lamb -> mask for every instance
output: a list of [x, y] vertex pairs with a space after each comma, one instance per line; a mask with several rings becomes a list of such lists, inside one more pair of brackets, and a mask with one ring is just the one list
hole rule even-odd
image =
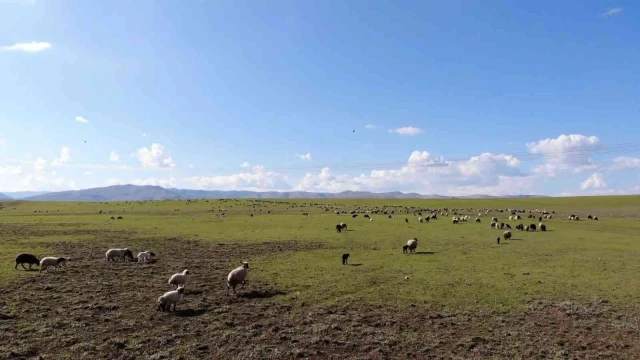
[[348, 259], [350, 255], [349, 253], [346, 253], [342, 255], [342, 263], [343, 265], [347, 265], [348, 263]]
[[406, 245], [403, 245], [403, 253], [408, 253], [408, 247], [410, 246]]
[[156, 311], [171, 311], [171, 305], [173, 305], [173, 310], [175, 313], [177, 304], [181, 299], [184, 292], [184, 288], [179, 288], [176, 290], [169, 291], [164, 294], [158, 298], [157, 303], [158, 303], [158, 307]]
[[511, 239], [512, 235], [513, 234], [509, 231], [505, 231], [503, 234], [504, 240], [507, 240]]
[[168, 282], [168, 284], [172, 286], [172, 288], [177, 288], [181, 286], [181, 287], [185, 287], [186, 284], [188, 280], [189, 271], [186, 269], [181, 273], [177, 273], [171, 276], [171, 277]]
[[540, 231], [546, 231], [546, 225], [542, 223], [540, 223], [539, 226]]
[[49, 267], [53, 267], [55, 272], [57, 272], [57, 267], [60, 266], [66, 265], [66, 259], [63, 257], [58, 258], [56, 257], [46, 257], [40, 260], [40, 271], [41, 273], [43, 269], [48, 269]]
[[227, 295], [229, 295], [229, 288], [232, 286], [234, 294], [236, 293], [236, 287], [238, 284], [242, 284], [242, 288], [244, 288], [246, 276], [249, 268], [249, 264], [247, 262], [243, 262], [242, 266], [235, 269], [230, 272], [227, 277]]
[[416, 238], [412, 238], [414, 239], [410, 239], [407, 243], [408, 249], [410, 253], [414, 253], [417, 246], [418, 239]]
[[156, 254], [150, 251], [143, 251], [145, 252], [140, 252], [137, 256], [138, 261], [141, 262], [147, 262], [152, 261]]
[[15, 261], [16, 263], [14, 269], [18, 270], [16, 269], [19, 264], [23, 267], [23, 269], [27, 270], [25, 266], [24, 265], [25, 263], [29, 265], [29, 270], [31, 270], [33, 264], [39, 266], [40, 262], [40, 260], [35, 256], [31, 254], [21, 253], [16, 257]]

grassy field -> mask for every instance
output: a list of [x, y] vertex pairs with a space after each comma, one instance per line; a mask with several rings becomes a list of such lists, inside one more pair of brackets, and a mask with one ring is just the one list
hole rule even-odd
[[[372, 318], [386, 318], [396, 309], [414, 309], [428, 318], [437, 314], [488, 316], [475, 320], [489, 323], [501, 317], [520, 317], [545, 304], [571, 307], [571, 311], [603, 314], [609, 312], [589, 307], [601, 303], [630, 318], [636, 313], [639, 297], [640, 197], [634, 196], [617, 197], [547, 198], [491, 200], [395, 200], [391, 199], [291, 200], [213, 200], [98, 203], [56, 203], [0, 202], [0, 285], [16, 295], [0, 303], [0, 314], [15, 322], [15, 314], [25, 314], [29, 305], [18, 300], [25, 283], [32, 296], [40, 296], [42, 286], [56, 287], [78, 275], [92, 287], [84, 272], [90, 268], [92, 278], [116, 275], [102, 258], [109, 247], [130, 247], [136, 252], [149, 248], [158, 253], [159, 265], [121, 264], [134, 285], [147, 282], [151, 292], [139, 295], [149, 305], [144, 308], [153, 316], [153, 300], [167, 290], [166, 277], [185, 268], [193, 269], [193, 293], [185, 295], [184, 308], [195, 311], [247, 302], [267, 312], [284, 307], [291, 317], [309, 317], [309, 310], [329, 312], [319, 324], [336, 315], [333, 309], [343, 309], [345, 317], [356, 316], [349, 312], [358, 307]], [[508, 213], [493, 211], [480, 217], [481, 223], [474, 223], [479, 209], [509, 208], [556, 211], [553, 219], [547, 220], [548, 232], [516, 232], [515, 224], [539, 223], [524, 216], [521, 221], [508, 221]], [[68, 268], [53, 274], [13, 270], [15, 257], [19, 252], [70, 257]], [[510, 350], [487, 341], [482, 344], [453, 345], [447, 355], [465, 357], [473, 353], [490, 356], [522, 356], [528, 345]], [[227, 301], [224, 280], [226, 273], [243, 261], [250, 262], [249, 281], [243, 295]], [[470, 222], [452, 224], [451, 215], [420, 224], [412, 210], [405, 214], [403, 207], [464, 209], [457, 212], [473, 216]], [[381, 214], [370, 214], [374, 221], [345, 214], [336, 215], [333, 210], [381, 209], [395, 207], [395, 220]], [[379, 346], [382, 358], [390, 357], [385, 349], [394, 349], [425, 332], [421, 322], [394, 343]], [[513, 226], [513, 239], [496, 244], [496, 238], [503, 232], [489, 226], [492, 215]], [[438, 355], [438, 346], [427, 346], [397, 356], [416, 357]], [[42, 349], [5, 349], [8, 359], [43, 353]], [[415, 236], [419, 241], [416, 254], [402, 254], [402, 245]], [[78, 349], [55, 352], [58, 356], [95, 355], [94, 350]], [[133, 342], [123, 348], [140, 350], [132, 354], [147, 356], [148, 344]], [[171, 349], [168, 359], [179, 353], [190, 358], [194, 349]], [[541, 357], [555, 356], [567, 347], [553, 342], [553, 349]], [[207, 350], [210, 355], [226, 355], [223, 345]], [[350, 266], [341, 266], [341, 254], [351, 253]], [[334, 226], [340, 222], [348, 223], [348, 231], [337, 233]], [[101, 307], [99, 298], [90, 298], [86, 306]], [[580, 215], [580, 221], [567, 220], [569, 214]], [[455, 334], [464, 341], [465, 329], [461, 328]], [[304, 340], [318, 336], [314, 327]], [[599, 216], [599, 221], [587, 220], [588, 213]], [[600, 355], [612, 350], [605, 347], [595, 352]], [[299, 349], [299, 344], [288, 342], [291, 349]], [[324, 358], [321, 350], [308, 352]], [[10, 330], [17, 324], [5, 324], [4, 330]], [[366, 355], [375, 348], [357, 350]], [[121, 348], [116, 357], [127, 357]], [[383, 317], [379, 309], [389, 309]], [[625, 343], [623, 349], [636, 348]], [[109, 219], [122, 215], [122, 220]]]

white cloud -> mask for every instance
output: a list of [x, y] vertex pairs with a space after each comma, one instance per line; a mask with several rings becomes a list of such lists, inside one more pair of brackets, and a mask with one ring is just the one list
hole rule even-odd
[[620, 12], [621, 14], [623, 9], [621, 8], [612, 8], [602, 14], [603, 17], [607, 17], [620, 14]]
[[149, 149], [145, 147], [138, 150], [136, 154], [137, 158], [141, 163], [144, 168], [174, 168], [176, 165], [173, 159], [165, 153], [165, 148], [161, 144], [153, 143]]
[[137, 179], [132, 181], [131, 184], [135, 185], [144, 186], [160, 186], [166, 188], [174, 188], [177, 186], [176, 179], [172, 178], [168, 179], [166, 179], [146, 178], [148, 179]]
[[2, 47], [3, 50], [10, 51], [38, 52], [49, 49], [51, 48], [51, 44], [47, 42], [38, 42], [32, 41], [34, 42], [17, 43], [13, 45], [9, 46]]
[[42, 158], [39, 158], [35, 160], [33, 164], [36, 171], [37, 170], [44, 170], [46, 166], [47, 162], [46, 160]]
[[603, 175], [600, 173], [593, 173], [592, 175], [580, 184], [580, 189], [583, 190], [600, 190], [607, 189], [608, 187], [604, 180]]
[[532, 143], [526, 143], [530, 153], [543, 155], [546, 162], [542, 165], [534, 167], [533, 172], [553, 177], [565, 172], [580, 172], [597, 168], [591, 158], [591, 154], [600, 147], [598, 137], [594, 136], [587, 136], [579, 134], [572, 134], [568, 135], [562, 135], [554, 139], [549, 138]]
[[382, 126], [374, 124], [368, 124], [364, 127], [367, 129], [374, 129], [381, 128]]
[[60, 157], [55, 158], [52, 163], [53, 166], [61, 166], [70, 161], [71, 160], [70, 149], [67, 147], [62, 147]]
[[23, 172], [22, 167], [18, 166], [8, 166], [4, 167], [0, 166], [0, 175], [21, 175]]
[[5, 143], [7, 142], [3, 139], [0, 139], [0, 146], [7, 144]]
[[613, 163], [610, 168], [612, 170], [620, 170], [633, 169], [640, 168], [640, 158], [626, 157], [618, 157], [614, 159], [613, 158], [612, 164]]
[[111, 151], [109, 157], [109, 161], [114, 162], [118, 162], [119, 160], [119, 155], [113, 151]]
[[75, 118], [76, 122], [85, 123], [89, 123], [89, 121], [83, 117], [81, 116], [76, 116]]
[[113, 178], [109, 178], [111, 179], [107, 179], [106, 183], [108, 186], [119, 185], [123, 185], [127, 183], [123, 181], [124, 180]]
[[309, 161], [313, 160], [312, 159], [311, 153], [306, 153], [308, 154], [297, 155], [297, 157], [298, 157], [302, 160]]
[[397, 169], [374, 170], [367, 174], [362, 174], [358, 176], [340, 175], [333, 174], [330, 168], [326, 167], [321, 170], [319, 174], [307, 173], [296, 186], [296, 190], [320, 192], [336, 192], [348, 190], [381, 192], [388, 191], [416, 192], [424, 194], [449, 194], [466, 195], [482, 193], [493, 195], [508, 195], [527, 192], [529, 193], [536, 179], [522, 173], [520, 169], [520, 161], [512, 155], [484, 153], [461, 162], [450, 162], [432, 155], [425, 151], [415, 151], [410, 155], [407, 164]]
[[87, 176], [89, 176], [93, 173], [90, 171], [84, 171], [84, 175]]
[[286, 190], [290, 188], [286, 176], [268, 170], [261, 166], [253, 166], [249, 172], [227, 175], [214, 176], [208, 177], [202, 176], [185, 178], [186, 182], [199, 189], [220, 190], [245, 190], [258, 191], [281, 190]]
[[245, 162], [241, 164], [242, 169], [243, 168], [247, 168], [251, 167], [251, 164], [249, 162]]
[[406, 127], [402, 127], [395, 129], [389, 129], [388, 132], [391, 133], [396, 133], [401, 135], [410, 136], [414, 136], [419, 134], [423, 132], [423, 130], [419, 128], [410, 126]]

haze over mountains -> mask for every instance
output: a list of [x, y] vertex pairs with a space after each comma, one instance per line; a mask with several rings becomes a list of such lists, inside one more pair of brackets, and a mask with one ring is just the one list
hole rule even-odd
[[[391, 199], [412, 198], [416, 199], [451, 198], [494, 198], [494, 196], [484, 195], [475, 195], [459, 197], [436, 195], [426, 195], [415, 193], [389, 192], [383, 193], [376, 193], [361, 191], [346, 191], [338, 193], [320, 193], [295, 191], [289, 192], [281, 192], [269, 191], [265, 192], [243, 191], [196, 190], [165, 188], [158, 186], [115, 185], [107, 187], [93, 188], [81, 190], [43, 193], [25, 192], [0, 194], [0, 199], [6, 200], [11, 199], [29, 201], [102, 201], [167, 200], [213, 198], [300, 198], [319, 199], [342, 198], [387, 198]], [[533, 195], [507, 196], [508, 197], [544, 197]]]

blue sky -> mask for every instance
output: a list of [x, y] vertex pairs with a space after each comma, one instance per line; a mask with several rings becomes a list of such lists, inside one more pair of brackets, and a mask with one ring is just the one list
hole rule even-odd
[[456, 195], [479, 194], [623, 194], [640, 192], [640, 48], [638, 44], [640, 5], [633, 1], [562, 1], [512, 2], [432, 1], [379, 2], [363, 1], [104, 1], [0, 0], [0, 170], [0, 191], [76, 189], [126, 183], [205, 189], [341, 191], [345, 190], [410, 191]]

